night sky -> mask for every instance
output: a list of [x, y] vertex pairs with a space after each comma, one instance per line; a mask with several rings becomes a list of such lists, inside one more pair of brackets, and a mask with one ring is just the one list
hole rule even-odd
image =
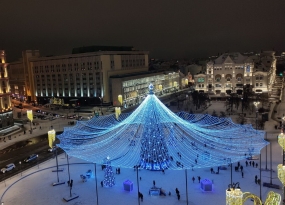
[[8, 62], [21, 58], [21, 51], [29, 49], [39, 49], [42, 55], [53, 55], [70, 54], [73, 47], [96, 45], [132, 46], [137, 49], [150, 51], [150, 57], [157, 58], [188, 58], [205, 57], [228, 51], [253, 51], [268, 50], [285, 51], [285, 0], [279, 0], [216, 0], [146, 0], [142, 1], [130, 0], [53, 0], [46, 1], [39, 0], [5, 0], [0, 3], [1, 10], [0, 14], [1, 22], [0, 31], [1, 35], [0, 48], [6, 50]]

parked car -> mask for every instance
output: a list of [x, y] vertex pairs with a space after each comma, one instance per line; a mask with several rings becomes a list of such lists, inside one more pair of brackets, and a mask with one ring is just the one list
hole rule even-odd
[[11, 163], [7, 165], [3, 168], [1, 170], [2, 173], [6, 173], [5, 172], [13, 170], [15, 168], [15, 164]]
[[50, 152], [52, 152], [56, 149], [55, 145], [53, 148], [50, 148], [46, 151]]
[[28, 163], [29, 162], [34, 160], [38, 158], [38, 155], [37, 154], [33, 154], [29, 156], [25, 159], [24, 158], [24, 162]]

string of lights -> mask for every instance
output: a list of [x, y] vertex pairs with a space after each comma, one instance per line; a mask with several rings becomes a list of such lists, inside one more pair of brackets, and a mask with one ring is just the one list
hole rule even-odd
[[121, 113], [117, 119], [114, 114], [106, 116], [95, 117], [87, 121], [80, 121], [74, 127], [65, 128], [63, 133], [57, 137], [60, 139], [59, 147], [66, 151], [68, 155], [72, 156], [96, 163], [104, 163], [104, 159], [109, 155], [112, 166], [126, 167], [131, 168], [135, 166], [150, 170], [177, 169], [188, 169], [210, 167], [236, 162], [251, 156], [259, 154], [261, 149], [269, 143], [264, 140], [264, 132], [255, 130], [251, 125], [241, 125], [233, 123], [230, 118], [220, 118], [209, 115], [197, 114], [191, 114], [184, 112], [174, 113], [165, 106], [153, 93], [150, 85], [150, 93], [136, 110], [132, 113]]

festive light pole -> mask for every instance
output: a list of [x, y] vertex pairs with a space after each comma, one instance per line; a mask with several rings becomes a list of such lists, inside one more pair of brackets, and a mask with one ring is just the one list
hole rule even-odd
[[32, 124], [33, 118], [33, 114], [32, 110], [27, 110], [27, 117], [30, 121], [30, 132], [32, 135]]
[[118, 101], [120, 102], [120, 106], [122, 106], [122, 102], [123, 100], [122, 95], [118, 95]]
[[256, 110], [256, 133], [257, 131], [257, 126], [258, 112], [258, 105], [261, 103], [259, 101], [255, 101], [254, 103]]
[[278, 143], [282, 148], [282, 161], [283, 163], [278, 165], [277, 167], [278, 173], [278, 177], [281, 182], [282, 182], [283, 186], [283, 202], [285, 202], [285, 163], [284, 158], [285, 142], [285, 136], [283, 132], [284, 131], [283, 122], [285, 118], [283, 117], [282, 116], [282, 121], [281, 132], [278, 136]]
[[59, 180], [59, 176], [58, 172], [60, 171], [64, 171], [62, 170], [63, 169], [59, 170], [58, 165], [57, 147], [54, 147], [55, 138], [56, 134], [55, 130], [54, 129], [49, 131], [48, 132], [48, 138], [49, 146], [52, 150], [52, 152], [54, 152], [54, 148], [55, 148], [56, 156], [56, 163], [57, 171], [56, 169], [57, 175], [57, 182], [53, 183], [53, 186], [62, 185], [60, 184], [65, 184], [65, 182], [60, 182]]

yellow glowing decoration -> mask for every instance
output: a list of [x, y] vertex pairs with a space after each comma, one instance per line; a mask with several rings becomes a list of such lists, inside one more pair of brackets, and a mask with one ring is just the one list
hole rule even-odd
[[159, 91], [162, 91], [162, 85], [160, 83], [159, 87]]
[[280, 163], [277, 167], [278, 173], [278, 177], [281, 182], [282, 182], [283, 186], [285, 186], [285, 166], [284, 166], [281, 164]]
[[278, 143], [283, 149], [284, 151], [285, 149], [285, 135], [282, 133], [278, 135]]
[[118, 95], [118, 100], [120, 103], [120, 105], [122, 105], [122, 101], [123, 101], [122, 95]]
[[49, 131], [48, 132], [48, 139], [49, 147], [52, 148], [53, 146], [53, 144], [55, 140], [56, 133], [54, 129]]
[[185, 85], [188, 85], [188, 79], [186, 77], [185, 81]]
[[272, 191], [271, 190], [268, 194], [265, 202], [264, 205], [279, 205], [281, 201], [281, 195]]
[[175, 80], [173, 83], [173, 87], [177, 87], [177, 82]]
[[115, 107], [115, 111], [116, 119], [118, 119], [118, 118], [121, 113], [121, 108], [119, 107]]
[[[264, 205], [279, 205], [281, 201], [281, 195], [272, 191], [270, 191], [267, 195], [266, 201], [265, 201]], [[243, 195], [243, 200], [242, 204], [244, 204], [248, 199], [252, 199], [254, 201], [254, 205], [262, 205], [262, 202], [259, 197], [249, 192], [244, 192]]]
[[242, 191], [238, 188], [230, 188], [226, 190], [226, 205], [242, 205], [243, 203], [243, 195]]
[[27, 110], [27, 117], [32, 123], [33, 119], [33, 114], [32, 110]]
[[254, 203], [254, 205], [262, 205], [262, 202], [259, 197], [249, 192], [244, 192], [243, 195], [243, 200], [242, 204], [243, 204], [249, 199], [253, 199]]

